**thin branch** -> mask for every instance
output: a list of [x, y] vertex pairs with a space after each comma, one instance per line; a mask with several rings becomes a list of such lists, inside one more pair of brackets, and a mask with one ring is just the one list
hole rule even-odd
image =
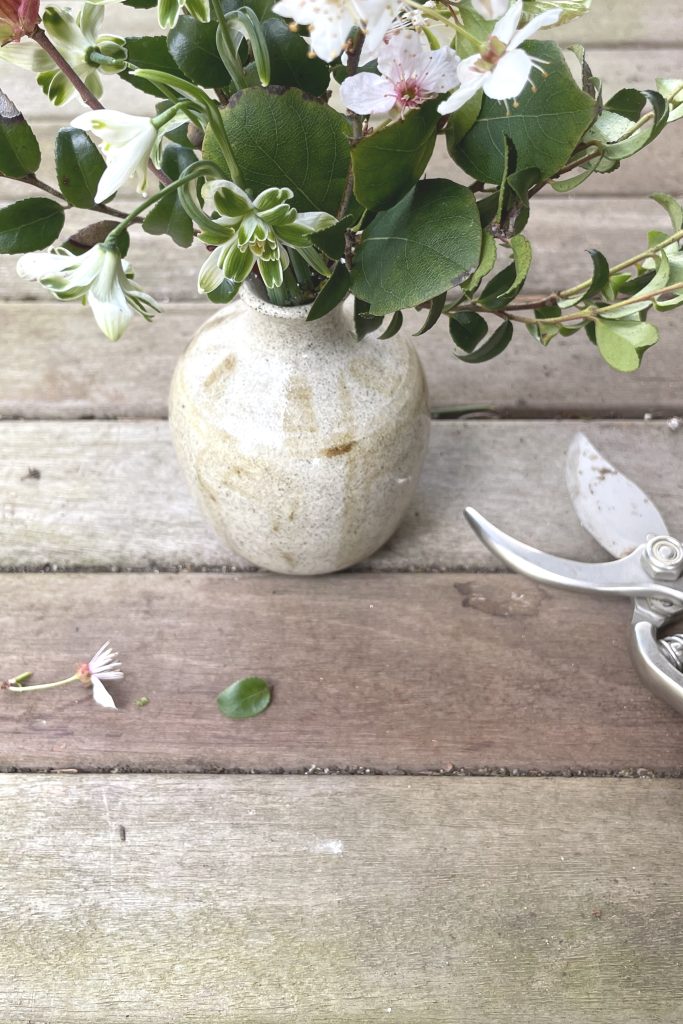
[[[348, 57], [347, 65], [349, 78], [357, 73], [361, 54], [365, 40], [365, 34], [359, 30], [352, 45], [347, 53]], [[336, 219], [342, 219], [348, 211], [353, 194], [354, 179], [353, 174], [353, 165], [350, 161], [343, 194]], [[363, 130], [362, 125], [362, 116], [348, 110], [348, 115], [352, 123], [352, 144], [359, 141], [362, 137]]]
[[[39, 179], [34, 174], [30, 174], [18, 179], [7, 179], [14, 180], [31, 185], [41, 190], [54, 197], [64, 201], [62, 194], [47, 183]], [[102, 213], [119, 219], [123, 219], [128, 216], [125, 212], [116, 209], [105, 204], [95, 204], [87, 209]], [[67, 209], [74, 208], [72, 204], [67, 203]], [[143, 222], [138, 217], [138, 222]]]

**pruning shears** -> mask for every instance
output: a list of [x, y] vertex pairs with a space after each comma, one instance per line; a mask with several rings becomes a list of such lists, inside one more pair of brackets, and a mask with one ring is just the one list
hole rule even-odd
[[630, 644], [632, 659], [640, 677], [647, 687], [679, 712], [683, 714], [683, 634], [659, 636], [683, 611], [683, 543], [670, 534], [660, 513], [644, 492], [609, 463], [580, 432], [575, 437], [568, 451], [566, 470], [567, 483], [574, 507], [582, 525], [616, 560], [590, 564], [555, 556], [526, 545], [503, 532], [472, 508], [465, 509], [465, 517], [484, 544], [510, 568], [541, 583], [574, 591], [630, 598], [633, 602]]

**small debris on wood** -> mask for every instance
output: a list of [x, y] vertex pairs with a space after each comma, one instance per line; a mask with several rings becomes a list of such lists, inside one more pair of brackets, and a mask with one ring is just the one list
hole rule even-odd
[[41, 479], [41, 472], [38, 468], [32, 467], [28, 467], [27, 473], [21, 477], [21, 480], [37, 480]]
[[135, 702], [136, 707], [141, 708], [146, 706], [150, 703], [150, 699], [147, 697], [140, 697]]

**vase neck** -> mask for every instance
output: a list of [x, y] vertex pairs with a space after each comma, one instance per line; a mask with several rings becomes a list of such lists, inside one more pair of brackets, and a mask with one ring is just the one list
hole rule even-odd
[[245, 287], [241, 296], [244, 308], [243, 315], [254, 338], [255, 343], [268, 347], [272, 346], [304, 349], [325, 347], [331, 344], [346, 343], [348, 334], [353, 334], [348, 317], [341, 304], [322, 317], [312, 321], [307, 320], [311, 305], [287, 307], [271, 304]]

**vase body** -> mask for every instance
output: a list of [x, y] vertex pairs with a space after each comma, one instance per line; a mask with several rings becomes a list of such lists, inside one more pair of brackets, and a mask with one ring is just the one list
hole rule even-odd
[[280, 573], [311, 575], [338, 571], [365, 559], [385, 543], [394, 532], [413, 497], [427, 446], [430, 420], [422, 365], [409, 339], [400, 335], [382, 342], [373, 335], [358, 341], [350, 312], [342, 306], [318, 321], [306, 322], [309, 307], [275, 307], [243, 287], [243, 298], [226, 307], [201, 327], [178, 363], [171, 386], [170, 421], [175, 448], [191, 489], [219, 537], [230, 548], [258, 566]]

